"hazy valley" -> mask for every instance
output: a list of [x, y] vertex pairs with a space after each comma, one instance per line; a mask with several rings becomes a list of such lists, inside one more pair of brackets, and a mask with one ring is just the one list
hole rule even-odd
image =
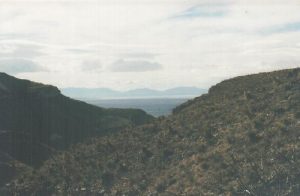
[[127, 91], [118, 91], [106, 88], [96, 88], [92, 89], [86, 88], [65, 88], [61, 89], [62, 93], [67, 96], [84, 101], [91, 104], [106, 108], [130, 108], [141, 109], [150, 114], [156, 117], [167, 115], [171, 114], [174, 108], [188, 100], [207, 92], [207, 90], [199, 88], [193, 87], [179, 87], [175, 88], [169, 89], [161, 91], [150, 89], [138, 89]]
[[155, 98], [151, 99], [147, 98], [142, 98], [144, 99], [119, 99], [97, 100], [87, 100], [88, 103], [102, 107], [107, 108], [130, 108], [141, 109], [148, 113], [149, 114], [155, 116], [155, 117], [164, 116], [170, 115], [175, 108], [190, 99], [186, 98]]

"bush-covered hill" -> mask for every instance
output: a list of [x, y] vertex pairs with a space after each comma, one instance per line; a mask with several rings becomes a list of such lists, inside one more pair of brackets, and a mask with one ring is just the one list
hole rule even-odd
[[71, 99], [62, 95], [56, 87], [19, 79], [15, 78], [4, 73], [0, 73], [0, 152], [5, 153], [14, 158], [22, 162], [32, 166], [38, 165], [42, 161], [46, 159], [52, 151], [65, 149], [70, 145], [80, 141], [89, 136], [102, 135], [127, 127], [143, 124], [150, 121], [154, 118], [141, 110], [129, 109], [104, 109]]
[[145, 195], [255, 195], [300, 195], [300, 68], [285, 70], [239, 77], [222, 82], [211, 88], [207, 94], [197, 98], [175, 109], [172, 116], [165, 118], [159, 118], [152, 123], [134, 128], [129, 128], [112, 135], [87, 140], [79, 145], [75, 145], [68, 151], [60, 153], [44, 163], [42, 167], [33, 171], [29, 171], [7, 186], [7, 193], [18, 195]]

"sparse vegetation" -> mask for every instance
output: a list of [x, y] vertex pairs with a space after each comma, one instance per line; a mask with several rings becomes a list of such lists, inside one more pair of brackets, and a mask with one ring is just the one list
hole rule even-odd
[[240, 77], [222, 82], [211, 88], [208, 93], [176, 108], [171, 116], [158, 118], [154, 122], [144, 125], [125, 129], [112, 135], [96, 138], [91, 138], [77, 145], [72, 146], [70, 150], [58, 154], [44, 163], [39, 169], [25, 173], [11, 183], [5, 190], [11, 194], [23, 195], [190, 195], [300, 195], [300, 121], [299, 117], [300, 105], [300, 68]]

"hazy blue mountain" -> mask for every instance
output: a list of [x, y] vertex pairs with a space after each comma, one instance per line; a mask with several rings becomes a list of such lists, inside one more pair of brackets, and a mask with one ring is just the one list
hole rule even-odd
[[137, 89], [131, 90], [124, 92], [120, 92], [120, 95], [124, 97], [156, 97], [161, 95], [161, 91], [145, 88], [140, 88], [142, 89]]
[[195, 87], [178, 87], [174, 88], [165, 90], [156, 90], [145, 88], [137, 89], [126, 91], [116, 91], [111, 89], [105, 88], [65, 88], [61, 89], [62, 93], [67, 96], [75, 98], [84, 99], [91, 99], [95, 100], [100, 99], [109, 99], [132, 98], [185, 98], [194, 97], [207, 92], [207, 91], [208, 90]]

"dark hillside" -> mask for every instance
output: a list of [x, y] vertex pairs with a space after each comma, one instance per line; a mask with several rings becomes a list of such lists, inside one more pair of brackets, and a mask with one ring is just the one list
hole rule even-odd
[[89, 136], [102, 135], [113, 132], [122, 128], [134, 125], [139, 125], [150, 121], [154, 118], [140, 110], [126, 109], [104, 109], [71, 99], [62, 95], [56, 87], [33, 82], [26, 80], [21, 80], [0, 72], [0, 129], [1, 133], [0, 142], [0, 151], [8, 154], [20, 161], [30, 165], [36, 165], [48, 158], [50, 152], [57, 150], [64, 149], [70, 145], [80, 141]]
[[96, 139], [90, 139], [79, 145], [73, 146], [70, 150], [55, 156], [50, 160], [46, 161], [40, 169], [22, 175], [7, 188], [8, 192], [20, 195], [144, 195], [251, 195], [300, 195], [300, 68], [233, 78], [220, 83], [210, 89], [208, 94], [199, 97], [177, 108], [174, 114], [167, 118], [159, 118], [152, 123], [134, 128], [129, 128], [112, 135]]

